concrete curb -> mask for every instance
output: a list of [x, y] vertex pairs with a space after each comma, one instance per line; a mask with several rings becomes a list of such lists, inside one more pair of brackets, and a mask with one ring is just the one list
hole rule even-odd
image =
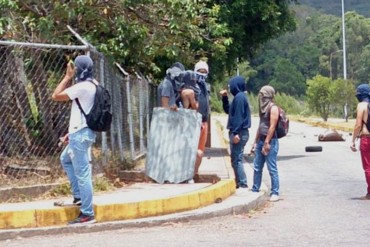
[[[128, 219], [143, 218], [162, 215], [191, 210], [210, 205], [220, 200], [224, 200], [235, 192], [235, 181], [232, 179], [225, 179], [197, 191], [183, 194], [173, 197], [162, 198], [154, 200], [148, 200], [129, 203], [105, 204], [94, 204], [95, 217], [98, 222], [121, 220]], [[29, 228], [63, 225], [77, 217], [79, 212], [78, 207], [57, 207], [53, 208], [24, 210], [16, 210], [0, 212], [0, 229]]]
[[346, 132], [352, 133], [353, 131], [353, 126], [343, 126], [343, 124], [341, 123], [325, 122], [322, 120], [316, 120], [298, 117], [292, 117], [291, 121], [292, 120], [298, 122], [307, 124], [312, 126], [325, 128], [330, 129], [334, 129]]
[[200, 220], [229, 215], [246, 213], [252, 210], [258, 209], [266, 203], [266, 197], [265, 192], [255, 193], [250, 193], [246, 196], [245, 194], [236, 192], [234, 196], [230, 197], [225, 200], [207, 207], [189, 211], [167, 215], [137, 219], [126, 220], [122, 221], [104, 222], [97, 224], [84, 225], [66, 226], [43, 227], [27, 229], [13, 229], [0, 231], [0, 241], [18, 238], [25, 238], [43, 235], [50, 235], [75, 233], [87, 233], [111, 230], [116, 230], [124, 228], [135, 228], [159, 226], [165, 224], [181, 222], [187, 222], [191, 220]]
[[[202, 189], [172, 197], [137, 202], [105, 205], [95, 203], [94, 207], [98, 224], [68, 226], [60, 225], [76, 217], [78, 213], [78, 207], [48, 209], [40, 210], [16, 211], [0, 213], [0, 228], [14, 228], [0, 231], [0, 240], [30, 237], [40, 235], [50, 235], [72, 233], [85, 233], [120, 229], [124, 227], [143, 227], [156, 226], [173, 222], [185, 222], [191, 220], [196, 220], [235, 214], [242, 214], [258, 208], [264, 205], [267, 200], [267, 190], [263, 184], [261, 193], [254, 193], [245, 189], [235, 189], [235, 182], [234, 178], [224, 179], [214, 184]], [[230, 162], [227, 156], [223, 156], [224, 161], [228, 168], [229, 174], [233, 174]], [[222, 141], [223, 146], [227, 147], [220, 128], [218, 133]], [[55, 218], [59, 223], [57, 227]]]

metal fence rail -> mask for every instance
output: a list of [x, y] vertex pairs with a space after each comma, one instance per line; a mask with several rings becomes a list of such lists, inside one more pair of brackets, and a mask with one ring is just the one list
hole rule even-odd
[[94, 166], [106, 172], [113, 167], [121, 169], [128, 163], [132, 163], [137, 158], [146, 154], [146, 143], [149, 127], [150, 115], [153, 104], [154, 89], [146, 78], [138, 74], [131, 75], [125, 74], [123, 69], [113, 65], [100, 53], [88, 46], [75, 46], [53, 45], [0, 41], [0, 72], [0, 173], [4, 179], [0, 179], [0, 187], [33, 184], [48, 181], [52, 182], [64, 177], [64, 173], [60, 167], [59, 157], [62, 147], [58, 145], [59, 137], [67, 133], [70, 110], [70, 102], [63, 103], [51, 101], [51, 94], [64, 75], [66, 66], [69, 60], [80, 54], [90, 54], [94, 62], [95, 78], [110, 91], [112, 98], [113, 121], [111, 130], [98, 135], [97, 142], [93, 148]]

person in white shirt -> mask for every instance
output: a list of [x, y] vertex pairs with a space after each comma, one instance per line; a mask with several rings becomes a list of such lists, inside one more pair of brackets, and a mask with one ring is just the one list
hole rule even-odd
[[[92, 202], [93, 198], [92, 173], [90, 162], [90, 152], [92, 144], [95, 142], [96, 135], [87, 125], [85, 117], [76, 103], [76, 99], [78, 99], [85, 113], [88, 114], [93, 106], [96, 89], [94, 83], [98, 83], [93, 78], [93, 62], [89, 56], [82, 55], [75, 58], [74, 65], [68, 62], [66, 74], [53, 93], [52, 99], [56, 101], [68, 101], [72, 100], [72, 105], [68, 131], [67, 135], [62, 137], [62, 141], [68, 144], [63, 151], [60, 158], [63, 167], [70, 182], [74, 199], [73, 203], [80, 206], [80, 215], [68, 224], [89, 223], [94, 223], [95, 219]], [[70, 84], [74, 76], [75, 76], [75, 85]]]

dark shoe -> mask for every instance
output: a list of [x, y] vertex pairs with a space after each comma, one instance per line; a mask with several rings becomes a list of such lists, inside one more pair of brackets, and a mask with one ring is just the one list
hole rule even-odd
[[74, 204], [78, 206], [81, 206], [81, 199], [79, 198], [74, 198], [73, 203]]
[[83, 215], [85, 214], [80, 213], [78, 217], [75, 220], [68, 222], [68, 225], [79, 224], [91, 224], [96, 222], [95, 217], [93, 216]]
[[248, 189], [248, 185], [236, 185], [236, 189], [243, 188], [244, 188]]
[[363, 200], [370, 200], [370, 194], [368, 194], [366, 195], [360, 198]]

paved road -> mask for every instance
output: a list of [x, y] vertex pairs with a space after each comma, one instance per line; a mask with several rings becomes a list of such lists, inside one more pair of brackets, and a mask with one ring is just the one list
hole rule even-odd
[[[307, 126], [303, 124], [291, 123], [290, 134], [280, 142], [279, 164], [281, 183], [281, 201], [274, 203], [268, 203], [265, 208], [247, 215], [234, 215], [184, 223], [173, 224], [169, 223], [159, 227], [132, 229], [125, 229], [89, 234], [48, 236], [0, 242], [0, 246], [14, 247], [23, 246], [37, 247], [46, 246], [138, 246], [172, 246], [176, 247], [191, 246], [203, 247], [210, 246], [220, 247], [231, 246], [330, 246], [369, 246], [368, 234], [370, 229], [369, 216], [370, 201], [359, 200], [365, 193], [365, 183], [360, 161], [359, 153], [352, 153], [349, 148], [350, 137], [345, 133], [346, 142], [331, 142], [321, 143], [317, 142], [317, 136], [325, 130]], [[306, 153], [304, 147], [308, 145], [323, 145], [323, 152], [313, 153]], [[269, 186], [268, 173], [264, 171], [265, 183]], [[251, 129], [251, 136], [255, 135]], [[252, 174], [247, 176], [251, 180]]]

